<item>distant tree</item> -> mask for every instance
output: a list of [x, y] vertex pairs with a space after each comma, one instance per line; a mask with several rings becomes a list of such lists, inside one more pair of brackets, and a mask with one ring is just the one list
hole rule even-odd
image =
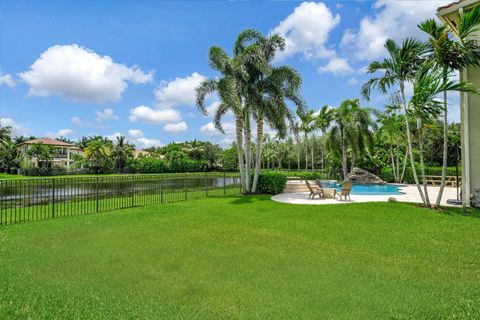
[[39, 162], [40, 163], [44, 163], [47, 167], [51, 167], [51, 162], [53, 159], [56, 152], [56, 150], [53, 146], [44, 144], [45, 143], [39, 142], [31, 145], [30, 146], [26, 153], [29, 157], [35, 157]]
[[116, 167], [117, 172], [123, 172], [127, 163], [128, 159], [133, 157], [134, 145], [126, 141], [125, 136], [121, 136], [116, 138], [116, 140], [113, 145], [111, 152], [111, 157], [113, 158], [115, 169]]

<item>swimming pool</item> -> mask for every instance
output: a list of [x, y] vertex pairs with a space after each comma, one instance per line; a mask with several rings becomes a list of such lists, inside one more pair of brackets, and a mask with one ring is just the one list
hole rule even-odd
[[[350, 195], [400, 195], [405, 193], [400, 191], [400, 186], [388, 184], [384, 185], [373, 184], [361, 185], [354, 184]], [[334, 188], [338, 191], [342, 190], [341, 189], [341, 184], [335, 181], [322, 181], [322, 185], [327, 188]]]

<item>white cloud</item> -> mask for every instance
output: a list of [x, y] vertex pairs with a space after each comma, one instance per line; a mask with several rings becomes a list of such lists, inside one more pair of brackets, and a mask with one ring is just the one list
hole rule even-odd
[[[214, 116], [220, 104], [220, 102], [218, 101], [216, 101], [210, 104], [210, 105], [206, 107], [207, 115], [208, 116]], [[234, 115], [232, 111], [230, 110], [223, 116], [229, 117], [233, 117]]]
[[75, 116], [71, 118], [72, 124], [73, 122], [76, 126], [81, 127], [85, 125], [84, 121], [80, 118], [76, 116]]
[[4, 74], [0, 73], [0, 86], [4, 84], [8, 86], [9, 88], [13, 88], [17, 85], [16, 84], [13, 78], [10, 74]]
[[279, 25], [271, 31], [282, 35], [285, 39], [286, 44], [285, 51], [278, 53], [276, 59], [279, 60], [298, 54], [302, 54], [306, 59], [326, 58], [330, 58], [335, 55], [335, 51], [326, 47], [327, 40], [332, 29], [336, 27], [340, 21], [340, 15], [333, 15], [329, 8], [324, 3], [304, 2], [297, 6], [294, 10], [285, 20], [281, 21]]
[[100, 103], [108, 101], [119, 101], [128, 86], [127, 82], [138, 84], [150, 82], [153, 78], [153, 72], [146, 73], [136, 66], [130, 67], [114, 62], [110, 56], [101, 56], [86, 48], [75, 44], [70, 45], [56, 45], [49, 48], [34, 62], [28, 71], [19, 73], [19, 77], [30, 86], [29, 95], [46, 97], [52, 95], [57, 95], [66, 100], [75, 101], [88, 101]]
[[129, 118], [130, 122], [134, 122], [141, 121], [149, 123], [160, 123], [164, 122], [168, 123], [177, 122], [181, 121], [181, 117], [180, 113], [176, 110], [172, 109], [166, 109], [156, 110], [151, 108], [147, 106], [142, 105], [130, 110], [130, 116]]
[[141, 148], [158, 147], [162, 147], [163, 145], [159, 139], [150, 139], [143, 137], [136, 140], [140, 145], [138, 146]]
[[155, 97], [159, 107], [162, 108], [170, 108], [183, 105], [190, 106], [194, 106], [196, 101], [196, 89], [205, 78], [204, 76], [196, 72], [191, 75], [184, 78], [178, 77], [171, 81], [163, 82], [161, 86], [155, 90]]
[[188, 126], [186, 122], [182, 121], [177, 123], [172, 123], [166, 124], [163, 128], [166, 132], [173, 133], [178, 133], [186, 131], [188, 128]]
[[354, 76], [353, 78], [349, 79], [348, 84], [351, 85], [355, 85], [359, 82], [358, 81]]
[[101, 122], [103, 120], [118, 120], [118, 116], [114, 114], [114, 113], [113, 109], [109, 108], [105, 108], [104, 110], [98, 111], [95, 112], [97, 121]]
[[346, 59], [342, 58], [335, 57], [330, 60], [325, 66], [319, 68], [318, 71], [321, 73], [327, 73], [329, 72], [334, 74], [335, 75], [345, 75], [354, 72], [354, 69], [351, 67]]
[[389, 38], [399, 41], [407, 37], [422, 37], [422, 31], [417, 28], [417, 24], [427, 18], [435, 17], [436, 8], [451, 2], [451, 0], [443, 0], [415, 1], [407, 0], [403, 1], [389, 0], [377, 0], [373, 6], [375, 13], [373, 16], [367, 16], [363, 17], [358, 30], [347, 30], [342, 38], [341, 45], [347, 49], [354, 51], [354, 56], [360, 60], [369, 60], [379, 58], [385, 54], [384, 43]]
[[55, 132], [49, 132], [45, 133], [45, 136], [48, 137], [53, 138], [66, 137], [70, 136], [75, 133], [73, 130], [66, 128], [64, 129], [60, 129], [59, 131]]
[[130, 137], [135, 138], [133, 139], [137, 139], [143, 137], [144, 135], [143, 131], [136, 129], [130, 129], [128, 132]]
[[119, 132], [117, 132], [113, 133], [114, 134], [103, 136], [106, 138], [112, 141], [116, 141], [116, 138], [119, 137], [124, 136], [123, 134]]
[[30, 135], [31, 131], [31, 130], [15, 122], [15, 120], [11, 118], [4, 117], [0, 117], [0, 125], [3, 127], [10, 127], [11, 129], [11, 134], [13, 137], [18, 136], [26, 135]]
[[[222, 133], [216, 129], [213, 123], [209, 122], [202, 126], [199, 131], [203, 134], [210, 136], [218, 136], [222, 135]], [[235, 124], [232, 122], [226, 122], [222, 124], [222, 126], [227, 136], [231, 136], [235, 134]]]

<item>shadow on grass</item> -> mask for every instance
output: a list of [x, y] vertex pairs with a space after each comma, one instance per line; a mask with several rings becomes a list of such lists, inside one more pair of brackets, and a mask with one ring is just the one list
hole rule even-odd
[[270, 201], [271, 195], [261, 194], [254, 194], [250, 195], [242, 195], [238, 196], [233, 200], [229, 203], [236, 205], [250, 204], [255, 203], [261, 201]]
[[440, 214], [451, 216], [458, 216], [476, 218], [480, 218], [480, 209], [476, 208], [460, 208], [442, 207], [442, 210], [440, 210], [436, 211]]

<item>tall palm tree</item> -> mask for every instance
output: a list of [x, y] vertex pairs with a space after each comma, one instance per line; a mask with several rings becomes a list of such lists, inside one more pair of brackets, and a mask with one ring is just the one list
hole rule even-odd
[[249, 177], [245, 174], [245, 164], [243, 146], [243, 137], [244, 115], [242, 95], [242, 79], [246, 77], [244, 69], [239, 59], [230, 57], [222, 48], [214, 46], [210, 48], [209, 55], [209, 62], [211, 67], [222, 75], [221, 78], [215, 78], [204, 80], [196, 90], [196, 105], [203, 114], [207, 114], [205, 103], [206, 97], [211, 93], [216, 92], [220, 99], [220, 103], [215, 112], [213, 121], [215, 126], [220, 132], [224, 133], [221, 121], [224, 115], [229, 111], [233, 113], [235, 118], [236, 136], [236, 145], [240, 176], [242, 185], [246, 186], [249, 181]]
[[[385, 106], [385, 112], [378, 114], [377, 118], [381, 126], [378, 132], [380, 140], [387, 144], [391, 164], [395, 182], [402, 183], [405, 172], [408, 156], [407, 150], [404, 146], [405, 137], [404, 132], [404, 122], [403, 115], [398, 114], [396, 106]], [[401, 159], [401, 154], [402, 150], [406, 150], [402, 160]]]
[[290, 100], [299, 108], [303, 108], [303, 102], [298, 93], [301, 82], [300, 74], [295, 70], [286, 66], [275, 67], [271, 65], [276, 52], [284, 50], [285, 40], [280, 36], [276, 34], [264, 36], [258, 31], [248, 29], [240, 34], [234, 48], [235, 55], [242, 61], [246, 71], [247, 77], [243, 79], [244, 114], [245, 122], [245, 139], [246, 161], [248, 165], [251, 161], [251, 133], [250, 116], [255, 120], [257, 129], [255, 149], [255, 163], [254, 176], [251, 191], [255, 193], [261, 166], [264, 124], [265, 121], [280, 134], [284, 136], [287, 130], [286, 120], [293, 124], [293, 116], [285, 101]]
[[361, 91], [362, 95], [366, 100], [370, 100], [371, 89], [377, 89], [386, 95], [390, 89], [395, 89], [399, 91], [399, 101], [405, 115], [405, 126], [408, 150], [413, 175], [420, 196], [423, 202], [425, 202], [425, 197], [419, 182], [414, 160], [408, 109], [405, 93], [405, 84], [411, 83], [423, 60], [422, 56], [426, 51], [426, 45], [422, 42], [413, 38], [406, 38], [400, 46], [393, 39], [388, 39], [385, 44], [389, 56], [380, 61], [375, 61], [370, 64], [368, 68], [368, 73], [374, 73], [381, 72], [382, 76], [372, 78], [363, 85]]
[[126, 140], [124, 136], [116, 137], [116, 141], [114, 143], [111, 151], [111, 155], [113, 158], [115, 166], [119, 172], [123, 171], [128, 159], [133, 157], [134, 146], [128, 142]]
[[[308, 135], [317, 129], [317, 125], [316, 112], [315, 110], [310, 110], [302, 112], [301, 110], [297, 110], [297, 115], [300, 120], [299, 127], [300, 132], [302, 132], [304, 136], [305, 159], [305, 170], [309, 169], [308, 168]], [[312, 168], [313, 170], [313, 163]]]
[[449, 73], [445, 79], [443, 70], [433, 68], [433, 61], [427, 61], [422, 67], [415, 77], [413, 83], [413, 95], [409, 102], [409, 112], [416, 118], [419, 144], [420, 167], [422, 176], [425, 199], [425, 205], [429, 207], [431, 206], [430, 200], [428, 194], [427, 184], [425, 176], [424, 153], [424, 146], [423, 125], [424, 121], [436, 119], [439, 114], [444, 111], [442, 103], [435, 98], [448, 91], [454, 91], [474, 93], [478, 93], [478, 90], [471, 84], [467, 82], [457, 82], [450, 80]]
[[[458, 70], [470, 66], [480, 66], [480, 47], [477, 42], [471, 37], [472, 33], [478, 30], [480, 25], [480, 7], [476, 6], [461, 16], [458, 25], [458, 32], [445, 24], [438, 24], [436, 20], [432, 19], [427, 20], [418, 25], [420, 29], [429, 35], [428, 46], [428, 59], [434, 62], [434, 66], [442, 71], [443, 81], [448, 81], [448, 75], [451, 71]], [[438, 207], [442, 198], [445, 184], [448, 154], [448, 116], [447, 91], [443, 91], [443, 106], [442, 110], [443, 116], [443, 142], [442, 173], [441, 184], [435, 204]], [[453, 33], [457, 35], [459, 41], [454, 41]]]
[[[322, 133], [322, 137], [321, 138], [324, 138], [326, 134], [327, 130], [331, 123], [333, 115], [333, 111], [331, 107], [327, 106], [323, 106], [319, 111], [317, 115], [316, 116], [316, 126], [320, 131]], [[322, 157], [321, 161], [322, 171], [323, 169], [323, 150], [322, 152]], [[313, 144], [312, 146], [312, 160], [313, 158]], [[312, 161], [312, 166], [313, 164], [313, 159]]]
[[[342, 102], [340, 106], [332, 111], [332, 127], [329, 134], [328, 143], [329, 150], [335, 150], [339, 144], [341, 147], [342, 169], [344, 181], [347, 181], [348, 167], [347, 148], [350, 147], [352, 151], [352, 155], [356, 153], [358, 155], [366, 146], [370, 144], [371, 138], [371, 127], [373, 126], [373, 122], [371, 118], [371, 110], [367, 108], [361, 108], [360, 106], [359, 99], [347, 99]], [[352, 163], [355, 163], [355, 155], [352, 158]]]

